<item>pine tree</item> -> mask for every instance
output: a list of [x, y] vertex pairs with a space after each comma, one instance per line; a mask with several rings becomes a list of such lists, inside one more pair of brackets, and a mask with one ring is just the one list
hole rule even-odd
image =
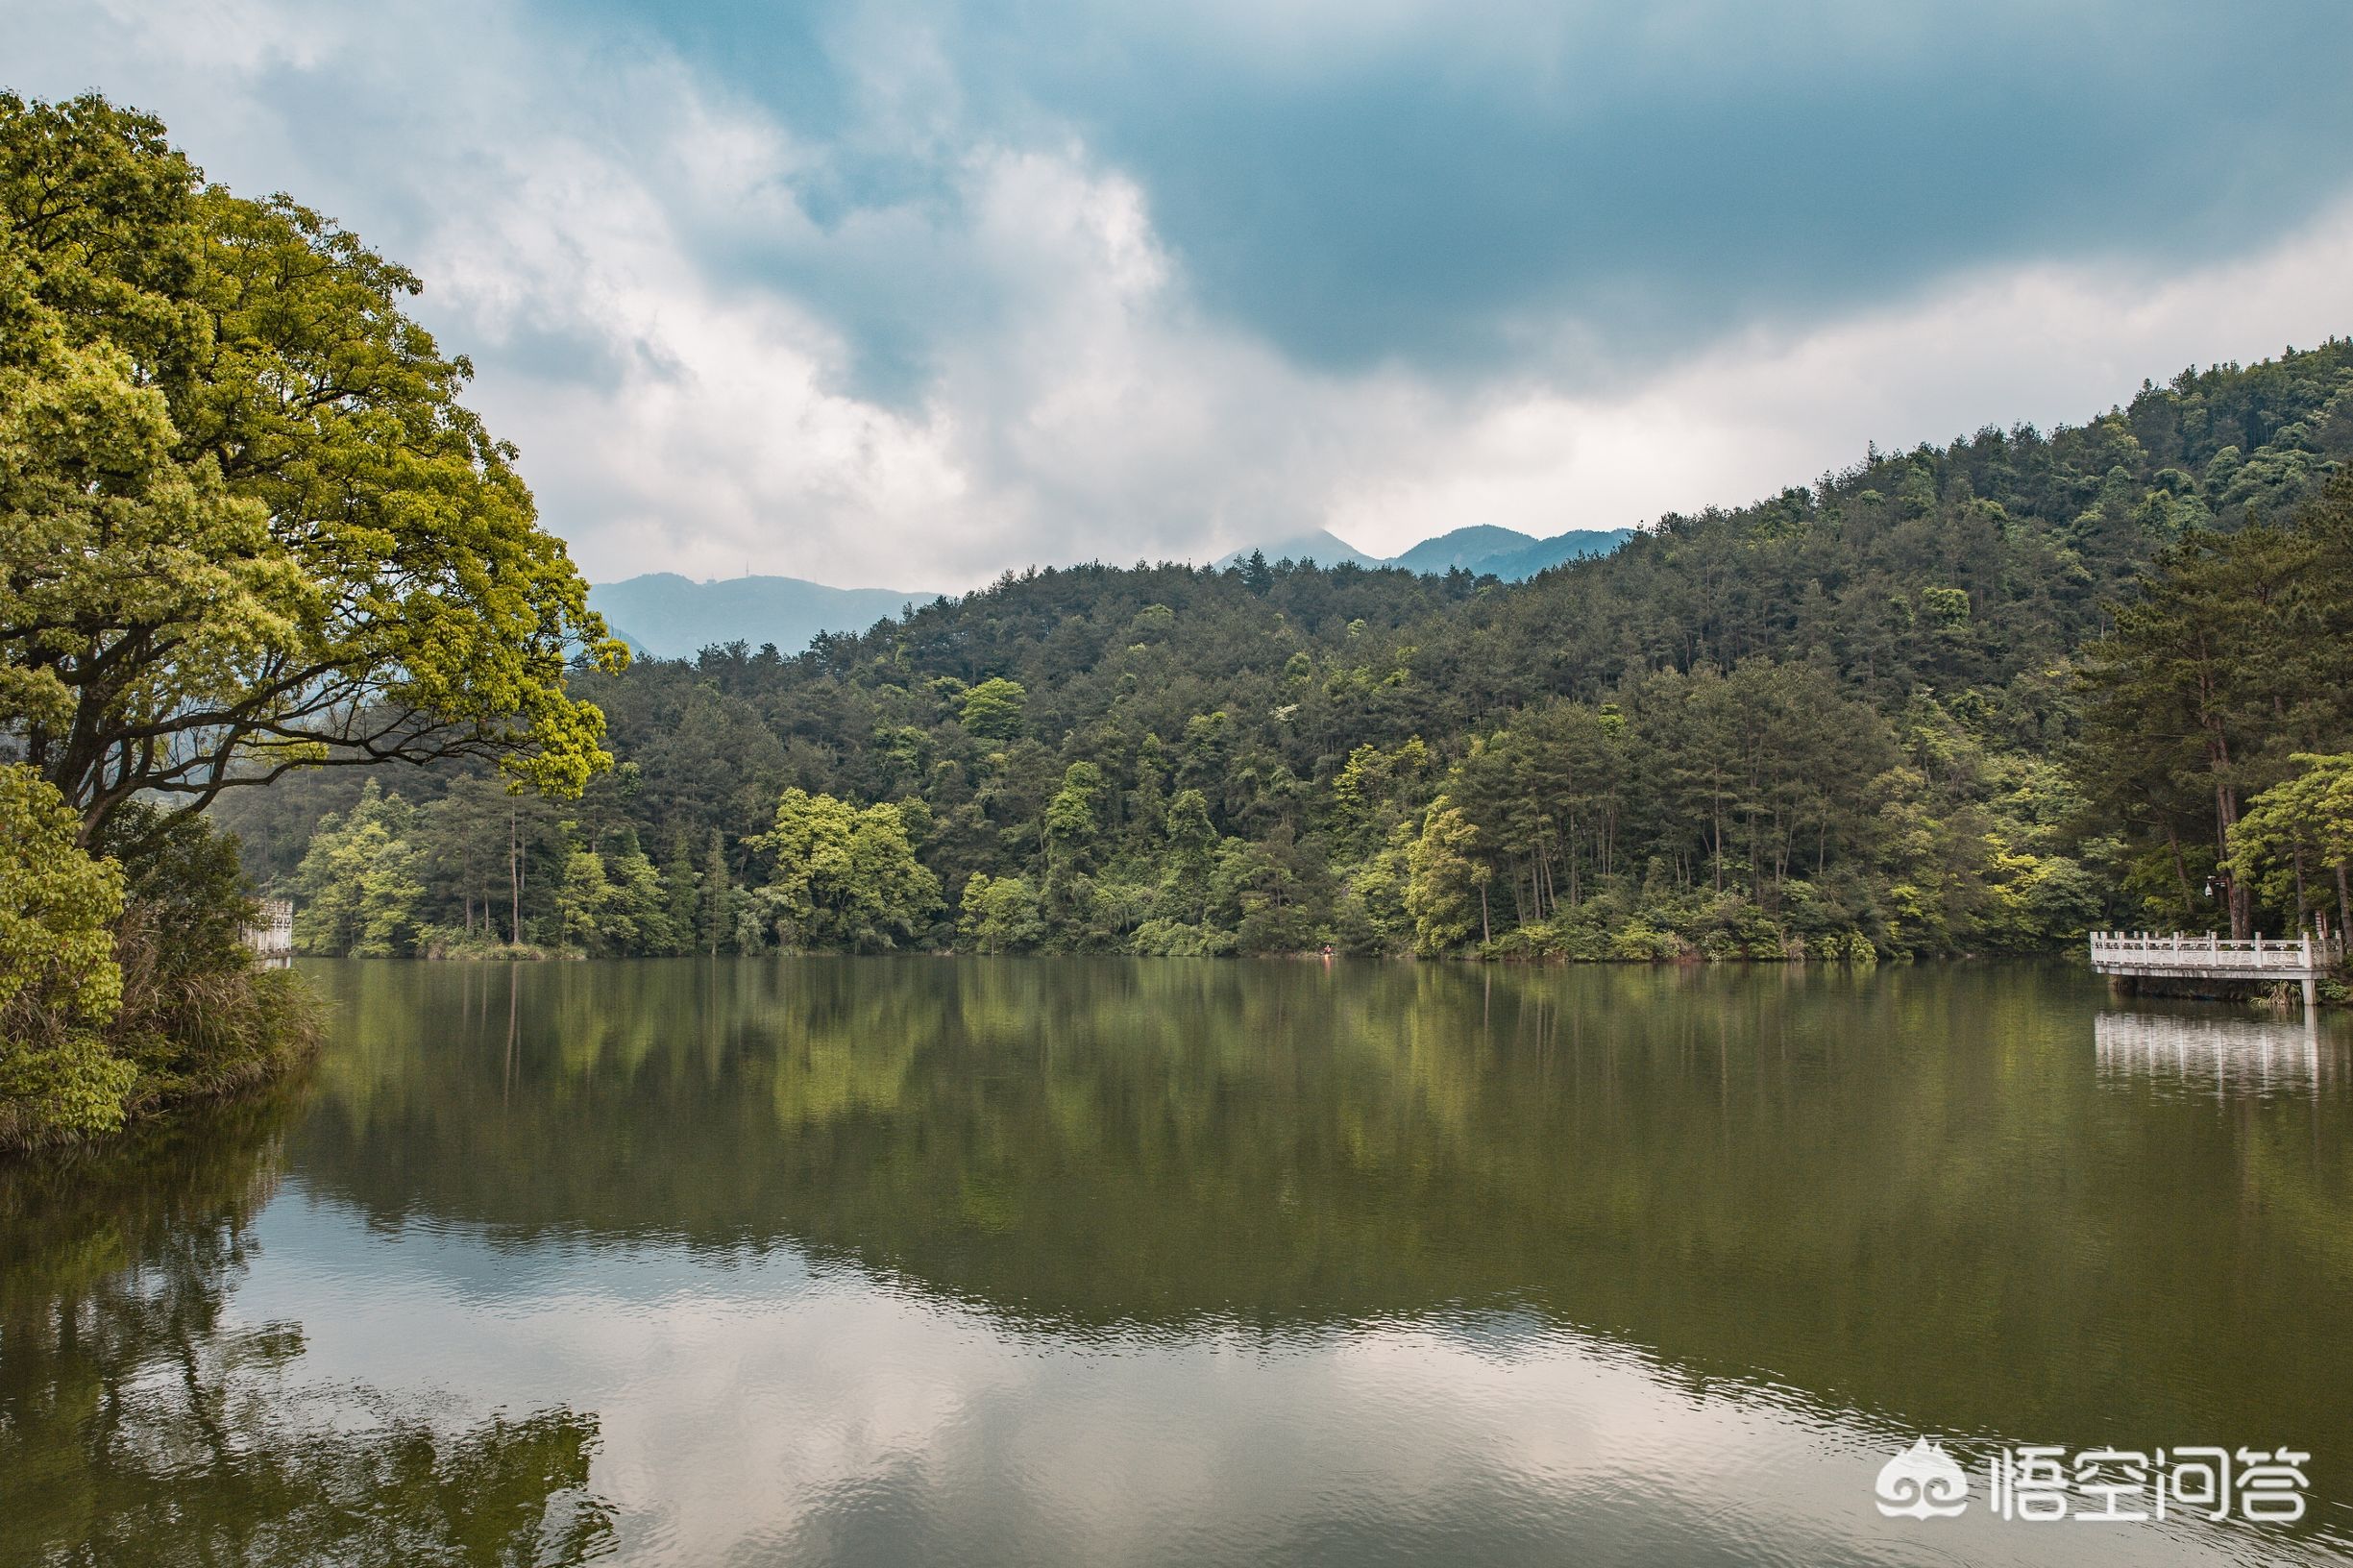
[[728, 866], [723, 832], [712, 830], [699, 883], [695, 926], [698, 943], [707, 955], [716, 956], [734, 943], [738, 895]]
[[660, 870], [667, 940], [666, 953], [690, 954], [701, 948], [702, 935], [699, 914], [703, 874], [697, 867], [685, 829], [673, 830]]

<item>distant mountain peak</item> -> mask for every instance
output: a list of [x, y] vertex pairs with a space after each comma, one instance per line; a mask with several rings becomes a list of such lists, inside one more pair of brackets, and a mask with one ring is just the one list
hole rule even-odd
[[879, 588], [839, 588], [785, 576], [748, 576], [698, 581], [672, 572], [657, 572], [590, 588], [590, 605], [635, 649], [657, 657], [690, 658], [703, 648], [740, 641], [755, 648], [771, 643], [786, 653], [798, 653], [821, 632], [861, 631], [913, 604], [938, 597], [933, 592]]
[[1540, 543], [1534, 536], [1493, 525], [1470, 525], [1423, 541], [1391, 559], [1390, 564], [1419, 573], [1440, 574], [1457, 567], [1471, 569], [1481, 560], [1510, 551], [1521, 550]]
[[1392, 558], [1372, 557], [1324, 528], [1287, 536], [1233, 551], [1213, 563], [1220, 569], [1245, 560], [1257, 550], [1271, 563], [1287, 558], [1296, 561], [1312, 560], [1327, 567], [1347, 562], [1370, 569], [1393, 567], [1425, 575], [1441, 575], [1456, 568], [1516, 581], [1578, 557], [1610, 553], [1632, 535], [1633, 529], [1572, 530], [1544, 539], [1494, 525], [1469, 525], [1423, 541]]
[[1269, 563], [1288, 559], [1296, 562], [1312, 561], [1326, 568], [1349, 563], [1372, 569], [1385, 563], [1351, 546], [1328, 530], [1318, 528], [1244, 547], [1217, 559], [1213, 565], [1221, 568], [1246, 560], [1254, 551], [1262, 552]]

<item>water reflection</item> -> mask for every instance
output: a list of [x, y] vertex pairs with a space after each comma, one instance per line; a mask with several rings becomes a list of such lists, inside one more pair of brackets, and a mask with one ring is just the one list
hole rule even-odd
[[610, 1541], [609, 1509], [587, 1488], [597, 1420], [563, 1409], [472, 1419], [362, 1380], [319, 1381], [307, 1359], [301, 1316], [256, 1318], [238, 1311], [237, 1290], [258, 1262], [254, 1221], [274, 1196], [287, 1109], [282, 1101], [212, 1112], [171, 1133], [67, 1164], [0, 1170], [0, 1562], [314, 1564], [337, 1560], [576, 1563], [597, 1556]]
[[2345, 1052], [2341, 1042], [2324, 1037], [2318, 1019], [2308, 1015], [2291, 1022], [2183, 1013], [2102, 1012], [2094, 1020], [2096, 1058], [2103, 1079], [2150, 1081], [2213, 1097], [2292, 1095], [2308, 1097], [2342, 1090], [2346, 1078]]
[[[155, 1177], [0, 1211], [0, 1246], [88, 1254], [80, 1289], [126, 1289], [158, 1248], [213, 1246], [211, 1328], [266, 1437], [298, 1458], [302, 1434], [399, 1425], [258, 1391], [371, 1389], [430, 1433], [429, 1486], [394, 1487], [387, 1460], [318, 1480], [508, 1556], [613, 1548], [625, 1560], [969, 1561], [1658, 1561], [2168, 1560], [2246, 1551], [2248, 1535], [1984, 1534], [1881, 1521], [1869, 1506], [1876, 1465], [1922, 1432], [1957, 1443], [2290, 1445], [2314, 1451], [2315, 1519], [2280, 1554], [2341, 1540], [2353, 1443], [2353, 1164], [2342, 1073], [2266, 1095], [2121, 1094], [2123, 1052], [2082, 1050], [2101, 992], [2067, 970], [1509, 970], [1427, 966], [896, 960], [534, 966], [313, 966], [339, 1005], [338, 1036], [295, 1111]], [[13, 1450], [103, 1453], [119, 1496], [164, 1498], [206, 1450], [137, 1470], [93, 1444], [99, 1399]], [[64, 1381], [73, 1346], [10, 1330], [11, 1387]], [[178, 1364], [166, 1318], [125, 1329], [130, 1385]], [[432, 1514], [433, 1497], [513, 1496], [512, 1513]], [[299, 1357], [264, 1360], [270, 1326], [300, 1326]], [[246, 1511], [303, 1513], [293, 1491], [253, 1491]], [[169, 1433], [195, 1421], [159, 1407], [134, 1423]]]
[[[364, 1293], [324, 1255], [279, 1288], [332, 1326], [315, 1338], [313, 1356], [382, 1376], [447, 1380], [508, 1401], [557, 1384], [602, 1417], [598, 1486], [616, 1507], [616, 1556], [625, 1562], [1102, 1564], [1808, 1564], [1998, 1562], [2139, 1565], [2227, 1561], [2252, 1542], [2225, 1531], [2037, 1531], [1974, 1516], [1924, 1531], [1870, 1508], [1875, 1472], [1911, 1434], [1820, 1407], [1791, 1390], [1713, 1383], [1528, 1313], [1449, 1312], [1277, 1336], [1231, 1324], [1102, 1334], [1083, 1342], [784, 1248], [704, 1257], [686, 1270], [668, 1248], [643, 1246], [488, 1311], [464, 1283], [495, 1269], [497, 1250], [481, 1237], [412, 1228], [387, 1244]], [[2294, 1544], [2264, 1540], [2273, 1562], [2310, 1560]], [[304, 1250], [293, 1236], [272, 1237], [274, 1256]]]

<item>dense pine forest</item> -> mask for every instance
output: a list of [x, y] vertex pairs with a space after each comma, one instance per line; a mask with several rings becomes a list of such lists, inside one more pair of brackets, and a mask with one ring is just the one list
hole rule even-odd
[[1527, 582], [1289, 562], [1037, 569], [797, 652], [732, 645], [572, 680], [605, 715], [618, 766], [571, 803], [513, 795], [479, 766], [303, 776], [223, 802], [257, 877], [299, 900], [298, 941], [317, 954], [663, 953], [909, 948], [1184, 955], [1300, 950], [1583, 958], [1880, 958], [2049, 950], [2100, 924], [2246, 930], [2344, 920], [2353, 815], [2353, 342], [2186, 373], [2077, 428], [1998, 429], [1867, 461], [1739, 509], [1668, 516], [1608, 557], [1574, 562]]

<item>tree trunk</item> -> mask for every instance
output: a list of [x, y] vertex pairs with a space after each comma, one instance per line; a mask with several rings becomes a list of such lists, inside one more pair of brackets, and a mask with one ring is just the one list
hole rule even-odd
[[515, 809], [510, 806], [509, 830], [510, 920], [511, 941], [519, 947], [522, 943], [520, 921], [520, 899], [522, 885], [518, 822]]
[[[2239, 803], [2231, 780], [2232, 760], [2227, 736], [2218, 720], [2209, 720], [2207, 747], [2210, 769], [2214, 772], [2218, 825], [2217, 844], [2218, 855], [2226, 861], [2230, 853], [2229, 834], [2239, 818]], [[2249, 938], [2252, 922], [2251, 894], [2236, 874], [2227, 874], [2225, 883], [2233, 941], [2243, 941]]]
[[[2252, 922], [2251, 892], [2236, 874], [2229, 874], [2226, 883], [2232, 940], [2244, 941], [2250, 937]], [[2238, 820], [2238, 803], [2235, 792], [2224, 779], [2218, 779], [2216, 786], [2218, 820], [2218, 847], [2220, 854], [2227, 856], [2229, 852], [2229, 832]]]
[[2184, 900], [2184, 910], [2193, 916], [2197, 910], [2197, 901], [2187, 874], [2186, 863], [2176, 832], [2169, 825], [2167, 830], [2167, 837]]
[[1576, 820], [1572, 815], [1563, 844], [1569, 877], [1569, 900], [1572, 910], [1581, 908], [1581, 847], [1578, 840]]

